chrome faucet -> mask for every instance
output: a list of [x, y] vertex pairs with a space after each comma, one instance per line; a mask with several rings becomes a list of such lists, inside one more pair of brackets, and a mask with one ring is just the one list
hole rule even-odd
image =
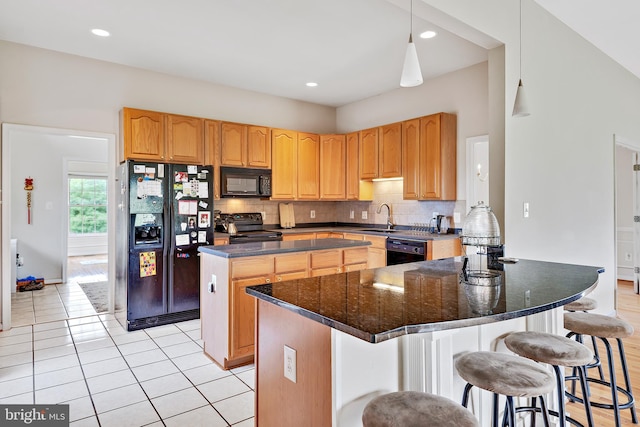
[[377, 208], [376, 213], [379, 214], [381, 213], [382, 207], [386, 207], [388, 212], [387, 215], [387, 222], [386, 220], [387, 230], [388, 230], [392, 229], [394, 225], [391, 220], [391, 213], [389, 205], [385, 203], [383, 203]]

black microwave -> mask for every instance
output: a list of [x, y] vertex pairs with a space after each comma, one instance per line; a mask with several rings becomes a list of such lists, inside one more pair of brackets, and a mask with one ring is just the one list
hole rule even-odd
[[271, 197], [271, 186], [272, 174], [270, 169], [239, 168], [233, 167], [220, 167], [221, 197], [253, 197], [266, 198]]

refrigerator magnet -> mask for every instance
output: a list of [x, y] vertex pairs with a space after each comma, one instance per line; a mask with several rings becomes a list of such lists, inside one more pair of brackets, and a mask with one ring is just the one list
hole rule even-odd
[[205, 231], [198, 231], [198, 243], [206, 243], [207, 232]]
[[208, 228], [210, 225], [210, 212], [208, 211], [200, 211], [199, 213], [198, 211], [199, 227], [202, 228]]
[[189, 234], [179, 234], [178, 236], [177, 234], [175, 238], [176, 242], [176, 246], [182, 246], [189, 245], [190, 243]]
[[197, 174], [197, 166], [193, 165], [188, 165], [187, 168], [187, 173], [190, 174]]

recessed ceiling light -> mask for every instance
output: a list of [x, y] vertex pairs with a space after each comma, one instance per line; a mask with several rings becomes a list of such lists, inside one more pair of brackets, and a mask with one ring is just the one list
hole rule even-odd
[[306, 85], [308, 87], [317, 87], [318, 85], [318, 83], [314, 82], [307, 82]]
[[432, 38], [436, 36], [438, 34], [434, 31], [428, 30], [429, 31], [422, 32], [420, 35], [421, 38], [426, 39]]
[[102, 37], [106, 37], [110, 36], [110, 33], [108, 31], [101, 29], [92, 29], [91, 31], [94, 35]]

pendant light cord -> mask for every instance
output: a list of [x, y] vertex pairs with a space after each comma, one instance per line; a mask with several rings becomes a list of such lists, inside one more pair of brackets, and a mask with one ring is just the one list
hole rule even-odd
[[519, 40], [519, 60], [520, 58], [519, 65], [519, 75], [520, 81], [522, 78], [522, 0], [519, 0], [519, 31], [520, 35]]

